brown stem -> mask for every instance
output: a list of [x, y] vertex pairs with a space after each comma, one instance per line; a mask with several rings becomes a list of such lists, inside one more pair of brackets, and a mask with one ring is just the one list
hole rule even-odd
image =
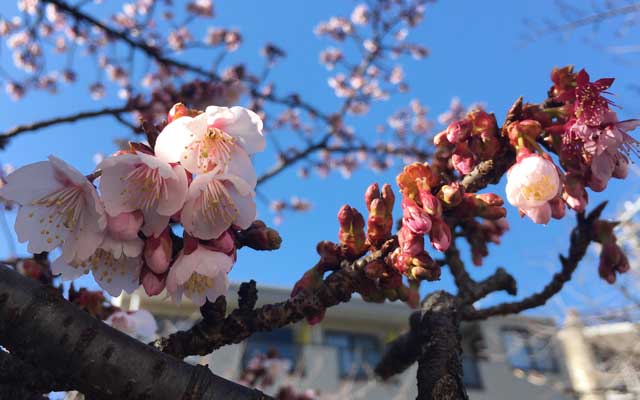
[[500, 315], [515, 314], [528, 309], [544, 305], [551, 297], [558, 293], [571, 278], [580, 261], [584, 256], [589, 245], [593, 239], [592, 228], [593, 223], [598, 219], [606, 205], [606, 201], [597, 206], [586, 218], [583, 213], [577, 213], [577, 225], [572, 232], [570, 242], [569, 253], [567, 257], [560, 255], [560, 260], [562, 267], [560, 272], [554, 274], [550, 282], [540, 291], [519, 301], [505, 303], [479, 310], [465, 310], [462, 318], [465, 320], [472, 320], [485, 319], [491, 316]]
[[91, 111], [80, 112], [66, 116], [58, 117], [40, 121], [33, 123], [16, 126], [0, 134], [0, 149], [4, 149], [8, 141], [12, 138], [20, 134], [60, 124], [76, 122], [81, 120], [93, 118], [101, 116], [117, 116], [132, 111], [134, 107], [129, 105], [119, 107], [107, 108]]
[[4, 266], [0, 266], [0, 343], [17, 357], [46, 371], [57, 381], [68, 385], [95, 399], [153, 399], [164, 400], [187, 399], [193, 400], [212, 399], [267, 399], [265, 395], [212, 374], [208, 368], [201, 366], [193, 366], [158, 351], [104, 324], [62, 298], [57, 290], [49, 286], [41, 285]]

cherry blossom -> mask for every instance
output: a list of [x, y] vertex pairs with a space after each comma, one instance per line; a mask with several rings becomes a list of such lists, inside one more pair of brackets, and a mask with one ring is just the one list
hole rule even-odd
[[109, 325], [131, 336], [146, 340], [151, 340], [156, 335], [158, 328], [157, 322], [153, 316], [149, 311], [140, 309], [132, 312], [117, 311], [110, 315], [105, 321]]
[[181, 214], [181, 222], [187, 232], [200, 239], [214, 239], [218, 237], [232, 225], [246, 230], [255, 219], [256, 215], [256, 205], [254, 199], [253, 187], [241, 178], [235, 175], [221, 173], [218, 168], [210, 172], [197, 176], [190, 185], [185, 204]]
[[7, 182], [0, 190], [0, 196], [21, 206], [16, 219], [15, 229], [20, 242], [28, 242], [28, 251], [32, 253], [49, 252], [62, 246], [62, 259], [66, 261], [77, 259], [83, 260], [91, 256], [102, 242], [107, 222], [106, 215], [95, 188], [80, 172], [55, 156], [50, 156], [49, 160], [30, 164], [16, 170], [7, 177]]
[[[72, 280], [90, 272], [92, 272], [94, 278], [101, 288], [113, 296], [118, 296], [124, 291], [130, 294], [139, 287], [139, 279], [142, 267], [142, 259], [140, 256], [134, 257], [129, 257], [123, 252], [118, 255], [114, 255], [111, 248], [99, 248], [87, 260], [74, 260], [67, 262], [61, 258], [55, 259], [51, 266], [52, 274], [60, 274], [63, 280]], [[142, 246], [139, 247], [138, 254], [142, 251]], [[105, 247], [111, 247], [106, 244]]]
[[552, 162], [536, 154], [531, 154], [522, 158], [508, 171], [507, 176], [506, 194], [509, 202], [518, 208], [536, 223], [542, 224], [546, 224], [551, 217], [551, 208], [548, 202], [558, 196], [560, 188], [560, 181], [557, 169]]
[[117, 155], [106, 159], [97, 166], [102, 172], [100, 183], [100, 189], [107, 213], [112, 216], [139, 210], [144, 214], [144, 223], [141, 228], [144, 234], [148, 236], [153, 235], [158, 236], [163, 232], [171, 216], [180, 210], [183, 206], [187, 190], [187, 177], [183, 168], [178, 165], [172, 166], [151, 155], [140, 152], [130, 153]]
[[187, 237], [185, 247], [179, 254], [171, 269], [167, 278], [167, 290], [174, 300], [180, 302], [183, 295], [191, 299], [194, 304], [202, 306], [206, 299], [214, 301], [221, 295], [226, 295], [229, 284], [227, 275], [233, 264], [233, 258], [219, 251], [212, 251], [192, 238]]
[[184, 116], [176, 119], [166, 126], [157, 139], [154, 150], [157, 156], [166, 162], [172, 163], [179, 162], [190, 172], [196, 174], [206, 173], [218, 166], [224, 167], [233, 163], [236, 169], [242, 171], [242, 176], [251, 186], [255, 186], [256, 177], [248, 155], [264, 150], [265, 140], [262, 133], [263, 123], [259, 116], [252, 111], [242, 107], [226, 107], [208, 106], [204, 112], [194, 117]]

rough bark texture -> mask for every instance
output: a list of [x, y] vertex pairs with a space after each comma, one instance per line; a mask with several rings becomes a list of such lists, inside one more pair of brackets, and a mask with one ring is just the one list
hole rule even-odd
[[421, 340], [421, 344], [419, 352], [417, 377], [418, 383], [418, 400], [469, 400], [463, 382], [461, 336], [459, 330], [459, 321], [456, 298], [448, 293], [440, 291], [429, 295], [423, 304], [419, 320], [413, 324], [417, 326]]
[[205, 366], [193, 366], [158, 351], [108, 326], [64, 300], [54, 288], [37, 284], [5, 266], [0, 266], [0, 344], [9, 350], [13, 356], [38, 367], [52, 376], [55, 381], [62, 382], [84, 393], [92, 399], [198, 400], [203, 399], [267, 399], [264, 394], [215, 376]]

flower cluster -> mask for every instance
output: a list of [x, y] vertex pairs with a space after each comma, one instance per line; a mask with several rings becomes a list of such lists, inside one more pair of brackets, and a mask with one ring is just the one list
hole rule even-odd
[[474, 109], [463, 118], [450, 123], [445, 131], [438, 134], [434, 139], [436, 146], [447, 149], [453, 166], [458, 173], [462, 175], [468, 175], [479, 162], [494, 158], [500, 149], [499, 132], [495, 116], [480, 109]]
[[[62, 254], [52, 263], [52, 272], [66, 279], [74, 279], [91, 271], [101, 288], [114, 296], [135, 290], [141, 283], [149, 295], [159, 294], [165, 287], [177, 302], [184, 294], [198, 305], [226, 293], [228, 285], [227, 275], [235, 260], [234, 231], [250, 227], [256, 216], [254, 197], [256, 175], [249, 156], [265, 147], [261, 119], [250, 110], [240, 107], [207, 107], [204, 112], [190, 109], [179, 103], [172, 108], [168, 116], [169, 123], [157, 137], [154, 148], [140, 144], [132, 144], [129, 150], [119, 152], [101, 162], [94, 173], [87, 177], [63, 161], [51, 155], [50, 160], [27, 165], [8, 175], [6, 185], [0, 189], [0, 196], [21, 205], [16, 221], [16, 231], [20, 242], [27, 242], [30, 253], [49, 252], [59, 248]], [[170, 227], [171, 222], [183, 224], [184, 232], [181, 249], [175, 248], [176, 239]], [[90, 180], [99, 176], [99, 192]]]

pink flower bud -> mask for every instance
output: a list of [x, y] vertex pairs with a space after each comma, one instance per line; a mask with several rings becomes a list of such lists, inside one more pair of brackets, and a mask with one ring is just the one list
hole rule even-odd
[[418, 254], [424, 250], [424, 235], [416, 234], [408, 227], [404, 225], [398, 232], [398, 240], [400, 245], [400, 249], [402, 253], [410, 256], [414, 256]]
[[149, 237], [145, 242], [144, 250], [143, 254], [146, 265], [150, 270], [157, 274], [162, 274], [166, 272], [171, 264], [172, 258], [173, 243], [170, 235], [169, 228], [166, 228], [159, 237]]
[[448, 225], [441, 219], [437, 219], [433, 221], [432, 230], [431, 228], [430, 237], [431, 243], [433, 247], [440, 251], [446, 251], [449, 247], [451, 242], [452, 236], [451, 231]]
[[141, 274], [141, 283], [145, 291], [148, 296], [154, 296], [159, 294], [165, 289], [166, 283], [167, 274], [155, 274], [151, 269], [147, 268], [143, 268]]
[[442, 206], [439, 199], [435, 196], [429, 191], [425, 190], [420, 190], [419, 193], [423, 208], [429, 215], [436, 217], [440, 217], [442, 214]]
[[424, 235], [430, 231], [432, 225], [431, 216], [421, 208], [412, 200], [408, 198], [404, 198], [402, 202], [403, 216], [403, 226], [407, 226], [411, 231], [418, 235]]
[[463, 186], [458, 182], [453, 182], [453, 183], [442, 186], [438, 192], [437, 196], [446, 206], [451, 207], [455, 207], [461, 203], [463, 198], [464, 190]]
[[523, 210], [542, 206], [558, 195], [560, 184], [559, 176], [555, 165], [550, 161], [536, 154], [524, 157], [510, 168], [507, 175], [507, 179], [506, 192], [509, 203]]
[[460, 174], [465, 175], [469, 174], [473, 169], [475, 165], [475, 162], [472, 156], [468, 155], [463, 155], [458, 153], [454, 153], [451, 158], [454, 167]]
[[207, 241], [205, 246], [211, 250], [221, 252], [230, 255], [234, 252], [236, 248], [234, 239], [231, 233], [227, 230], [221, 234], [218, 238], [211, 240]]
[[379, 187], [377, 183], [372, 183], [367, 189], [365, 193], [365, 203], [368, 211], [370, 211], [370, 207], [371, 203], [374, 199], [378, 199], [380, 196], [380, 192]]
[[135, 239], [138, 237], [138, 233], [143, 223], [143, 214], [139, 210], [134, 212], [122, 213], [114, 217], [108, 215], [107, 226], [108, 231], [111, 237], [117, 240], [127, 241]]
[[168, 123], [170, 123], [175, 120], [183, 116], [187, 116], [189, 115], [189, 111], [187, 107], [183, 104], [181, 103], [176, 103], [176, 104], [172, 106], [168, 114], [167, 119]]
[[559, 197], [557, 197], [549, 201], [549, 204], [551, 208], [551, 214], [554, 219], [561, 219], [565, 216], [566, 210], [564, 201]]
[[458, 143], [467, 140], [467, 139], [471, 133], [472, 125], [469, 120], [464, 119], [462, 120], [454, 121], [448, 126], [446, 135], [447, 139], [450, 143]]
[[618, 179], [624, 179], [626, 178], [628, 174], [628, 170], [629, 162], [627, 157], [623, 155], [619, 155], [616, 160], [616, 165], [613, 171], [613, 177], [617, 178]]

